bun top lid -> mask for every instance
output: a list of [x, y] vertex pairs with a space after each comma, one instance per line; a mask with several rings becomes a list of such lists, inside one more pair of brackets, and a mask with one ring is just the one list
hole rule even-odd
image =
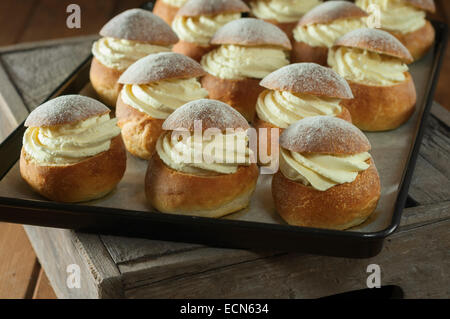
[[433, 13], [436, 11], [434, 0], [405, 0], [406, 2], [415, 7], [419, 9]]
[[243, 18], [234, 20], [224, 25], [215, 33], [210, 42], [212, 44], [220, 45], [225, 44], [230, 44], [248, 46], [255, 46], [264, 45], [281, 47], [287, 50], [291, 50], [292, 47], [290, 41], [285, 33], [279, 28], [274, 25], [259, 19], [251, 18]]
[[194, 131], [195, 126], [195, 121], [201, 121], [203, 131], [210, 128], [216, 128], [224, 132], [227, 128], [234, 129], [241, 128], [245, 130], [249, 128], [249, 124], [241, 114], [229, 105], [220, 101], [208, 99], [201, 99], [189, 102], [174, 111], [165, 121], [161, 127], [165, 130], [183, 130]]
[[296, 122], [283, 131], [280, 137], [280, 145], [284, 148], [288, 150], [300, 153], [340, 154], [345, 155], [355, 154], [369, 151], [371, 147], [370, 143], [364, 134], [354, 125], [342, 119], [331, 116], [316, 116], [305, 118]]
[[100, 102], [89, 97], [78, 95], [66, 95], [64, 96], [60, 96], [46, 102], [39, 106], [30, 113], [25, 122], [25, 127], [44, 127], [71, 124], [88, 119], [92, 117], [103, 115], [109, 113], [110, 109]]
[[192, 17], [207, 15], [214, 15], [228, 13], [237, 13], [246, 12], [250, 11], [249, 7], [241, 0], [189, 0], [177, 11], [177, 16]]
[[179, 39], [175, 33], [167, 23], [163, 20], [149, 11], [141, 9], [129, 9], [117, 15], [104, 25], [100, 32], [100, 36], [122, 39], [146, 42], [158, 45], [171, 45], [177, 43]]
[[182, 54], [171, 52], [160, 52], [162, 53], [152, 54], [140, 59], [131, 65], [119, 78], [118, 82], [122, 84], [146, 84], [169, 79], [198, 77], [206, 74], [206, 73], [198, 62]]
[[349, 32], [336, 40], [333, 47], [342, 46], [357, 48], [374, 52], [394, 57], [399, 59], [407, 63], [413, 62], [413, 58], [408, 50], [399, 40], [389, 33], [383, 30], [368, 28], [361, 28]]
[[368, 15], [366, 12], [354, 4], [347, 1], [328, 1], [330, 2], [325, 2], [315, 7], [305, 14], [299, 21], [298, 26], [313, 24], [327, 24], [339, 19], [346, 19], [367, 17]]
[[351, 99], [353, 96], [351, 89], [346, 80], [330, 68], [325, 67], [314, 63], [295, 63], [283, 67], [271, 73], [261, 80], [260, 85], [266, 88], [274, 90], [285, 91], [302, 94], [303, 93], [320, 96], [345, 99]]

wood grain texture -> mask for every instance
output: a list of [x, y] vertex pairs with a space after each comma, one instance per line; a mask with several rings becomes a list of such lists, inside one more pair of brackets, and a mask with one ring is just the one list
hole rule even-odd
[[55, 293], [46, 275], [44, 270], [41, 268], [39, 274], [37, 282], [34, 290], [32, 299], [55, 299], [57, 298]]

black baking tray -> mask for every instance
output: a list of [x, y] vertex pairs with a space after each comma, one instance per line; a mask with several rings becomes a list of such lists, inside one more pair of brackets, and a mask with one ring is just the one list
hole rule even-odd
[[[220, 247], [290, 251], [322, 255], [364, 258], [374, 256], [381, 251], [384, 239], [395, 231], [399, 225], [402, 211], [408, 194], [408, 190], [422, 139], [426, 119], [430, 109], [447, 40], [447, 26], [443, 23], [432, 21], [436, 32], [436, 39], [431, 74], [431, 81], [427, 84], [424, 104], [420, 111], [420, 120], [415, 128], [415, 139], [409, 154], [398, 195], [395, 202], [395, 209], [390, 225], [381, 231], [371, 232], [338, 231], [267, 223], [176, 215], [92, 206], [82, 204], [69, 204], [46, 201], [34, 201], [9, 197], [0, 197], [0, 221], [41, 226], [74, 229], [75, 231], [175, 241], [199, 243]], [[0, 181], [18, 161], [22, 144], [22, 137], [25, 129], [23, 122], [0, 146]], [[77, 68], [59, 88], [52, 93], [49, 99], [60, 95], [78, 93], [87, 82], [91, 57], [89, 57]]]

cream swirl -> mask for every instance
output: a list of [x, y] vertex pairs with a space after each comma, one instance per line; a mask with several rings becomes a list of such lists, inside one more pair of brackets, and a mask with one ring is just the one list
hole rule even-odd
[[217, 132], [213, 132], [209, 134], [205, 131], [202, 135], [196, 136], [195, 133], [185, 132], [167, 132], [161, 135], [157, 141], [156, 150], [162, 161], [168, 166], [175, 170], [196, 175], [227, 174], [231, 174], [235, 173], [240, 165], [248, 166], [251, 162], [250, 159], [253, 154], [248, 145], [248, 139], [247, 132], [243, 130], [238, 130], [232, 133], [224, 134]]
[[172, 79], [141, 85], [136, 84], [132, 85], [128, 84], [124, 86], [121, 92], [121, 97], [123, 102], [153, 118], [160, 119], [166, 119], [174, 110], [188, 102], [195, 100], [204, 98], [208, 96], [208, 92], [204, 89], [196, 78], [189, 78], [187, 79]]
[[171, 6], [178, 8], [182, 7], [187, 1], [188, 0], [163, 0], [161, 1]]
[[294, 38], [298, 42], [303, 42], [311, 46], [316, 47], [325, 47], [330, 48], [333, 44], [337, 38], [353, 30], [361, 28], [365, 26], [365, 24], [361, 18], [356, 18], [352, 19], [342, 19], [334, 21], [328, 24], [312, 24], [300, 26], [296, 27], [293, 31]]
[[110, 119], [109, 114], [105, 114], [72, 124], [48, 127], [29, 127], [26, 131], [23, 138], [23, 147], [27, 154], [34, 160], [41, 165], [50, 166], [67, 165], [77, 163], [89, 157], [94, 156], [109, 149], [111, 143], [111, 139], [120, 134], [120, 129], [117, 125], [117, 119]]
[[379, 19], [380, 24], [382, 29], [399, 32], [404, 34], [418, 30], [426, 24], [426, 12], [414, 7], [403, 0], [357, 0], [355, 4], [372, 15], [366, 19]]
[[93, 43], [92, 51], [93, 55], [104, 65], [117, 70], [122, 71], [138, 60], [150, 54], [162, 52], [167, 52], [171, 51], [171, 48], [163, 46], [154, 45], [142, 42], [121, 39], [117, 39], [109, 37], [104, 37]]
[[382, 86], [387, 86], [402, 82], [406, 79], [405, 74], [408, 70], [408, 66], [398, 59], [373, 52], [356, 48], [338, 47], [337, 49], [329, 50], [328, 59], [328, 65], [347, 80], [350, 80], [358, 83]]
[[280, 169], [284, 176], [291, 180], [299, 182], [307, 186], [311, 186], [320, 191], [325, 191], [334, 186], [341, 184], [354, 182], [359, 172], [363, 171], [371, 167], [367, 162], [372, 156], [367, 152], [351, 155], [306, 154], [302, 154], [281, 148], [280, 153]]
[[320, 4], [323, 1], [317, 0], [255, 0], [250, 3], [253, 15], [261, 19], [274, 20], [282, 23], [295, 22], [299, 20], [305, 13], [309, 11], [314, 7]]
[[285, 91], [264, 90], [259, 96], [257, 101], [256, 110], [258, 117], [262, 120], [270, 123], [280, 128], [286, 128], [293, 123], [306, 117], [325, 115], [336, 116], [342, 112], [342, 108], [339, 104], [341, 99], [335, 98], [329, 98], [316, 96], [308, 94], [295, 94]]
[[186, 42], [194, 43], [206, 46], [208, 45], [211, 38], [217, 30], [228, 22], [239, 19], [241, 15], [240, 13], [229, 13], [227, 14], [222, 14], [206, 16], [192, 17], [177, 16], [174, 20], [172, 24], [173, 29], [180, 39]]
[[209, 73], [217, 77], [224, 79], [261, 78], [282, 67], [289, 64], [289, 61], [286, 54], [282, 48], [261, 46], [249, 47], [234, 45], [223, 45], [218, 48], [210, 52], [202, 57], [201, 63], [204, 69]]

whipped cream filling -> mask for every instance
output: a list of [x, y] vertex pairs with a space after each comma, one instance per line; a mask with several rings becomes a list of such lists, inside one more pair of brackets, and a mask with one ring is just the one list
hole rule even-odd
[[58, 166], [74, 164], [105, 151], [109, 150], [112, 139], [120, 134], [120, 129], [117, 125], [117, 119], [110, 119], [109, 114], [90, 118], [89, 119], [72, 124], [48, 127], [28, 127], [23, 138], [23, 146], [25, 151], [34, 161], [40, 165], [51, 166]]
[[173, 29], [180, 39], [186, 42], [200, 44], [198, 45], [208, 46], [211, 38], [218, 29], [229, 22], [241, 18], [241, 13], [228, 13], [209, 16], [189, 17], [176, 16], [172, 24]]
[[298, 42], [303, 42], [313, 47], [325, 47], [330, 48], [336, 40], [341, 36], [353, 30], [365, 27], [365, 24], [361, 18], [356, 18], [354, 19], [344, 19], [336, 20], [328, 24], [313, 24], [298, 26], [293, 30], [294, 39]]
[[339, 47], [336, 49], [329, 50], [328, 59], [328, 65], [347, 80], [359, 83], [372, 85], [387, 86], [403, 82], [406, 78], [405, 74], [408, 70], [408, 66], [400, 60], [396, 58], [361, 49], [344, 47]]
[[414, 7], [403, 0], [356, 0], [355, 4], [372, 15], [367, 18], [375, 21], [379, 20], [382, 29], [403, 33], [403, 34], [415, 31], [424, 26], [426, 22], [426, 12]]
[[171, 6], [179, 8], [183, 6], [187, 1], [188, 0], [163, 0], [161, 1]]
[[296, 94], [286, 91], [265, 90], [259, 95], [256, 106], [256, 113], [261, 120], [268, 122], [280, 128], [286, 128], [293, 123], [306, 117], [325, 115], [336, 116], [342, 112], [342, 108], [339, 104], [341, 100], [337, 98], [329, 98], [306, 94]]
[[102, 37], [92, 45], [92, 53], [101, 63], [107, 67], [122, 71], [128, 68], [132, 64], [138, 60], [150, 54], [162, 52], [170, 52], [171, 48], [163, 46], [149, 44], [147, 43], [122, 39], [117, 39], [109, 37]]
[[250, 3], [251, 9], [254, 16], [261, 19], [274, 20], [282, 23], [295, 22], [299, 20], [303, 15], [314, 7], [320, 4], [323, 1], [317, 0], [255, 0]]
[[262, 78], [274, 71], [284, 66], [290, 64], [287, 55], [283, 49], [278, 47], [258, 46], [250, 47], [235, 45], [221, 45], [220, 47], [208, 53], [202, 57], [201, 63], [204, 69], [209, 73], [215, 76], [223, 79]]
[[367, 170], [370, 166], [367, 162], [372, 156], [367, 152], [351, 155], [336, 155], [314, 154], [302, 154], [280, 148], [280, 169], [285, 177], [293, 181], [299, 182], [307, 186], [310, 186], [320, 191], [325, 191], [336, 185], [353, 182], [361, 171]]
[[148, 84], [143, 84], [139, 85], [135, 84], [128, 84], [123, 86], [121, 93], [122, 101], [132, 107], [156, 119], [166, 119], [174, 110], [188, 102], [195, 100], [204, 98], [208, 96], [208, 91], [202, 87], [199, 81], [195, 78], [189, 78], [187, 79], [174, 79], [164, 80]]
[[172, 131], [166, 132], [159, 137], [156, 146], [156, 151], [163, 162], [172, 169], [190, 174], [199, 175], [230, 174], [235, 173], [240, 165], [248, 166], [251, 162], [250, 159], [253, 153], [249, 147], [247, 132], [243, 130], [238, 130], [233, 133], [223, 134], [219, 132], [215, 134], [205, 134], [197, 136], [193, 133], [187, 132], [174, 132], [172, 136]]

